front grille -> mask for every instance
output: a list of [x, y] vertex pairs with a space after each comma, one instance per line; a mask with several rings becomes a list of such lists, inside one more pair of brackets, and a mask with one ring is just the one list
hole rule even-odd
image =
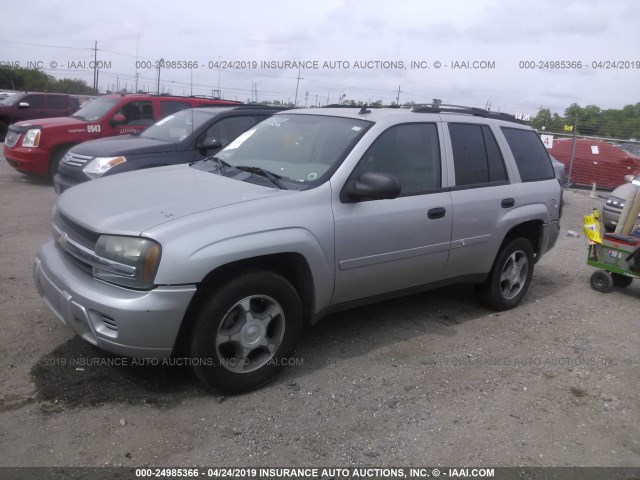
[[62, 162], [67, 165], [75, 167], [82, 167], [88, 162], [95, 157], [90, 156], [77, 154], [72, 152], [68, 152], [63, 156]]
[[53, 220], [53, 222], [59, 229], [67, 234], [72, 239], [86, 247], [93, 250], [100, 236], [99, 234], [83, 227], [75, 222], [65, 215], [57, 211]]
[[10, 129], [9, 129], [5, 137], [5, 145], [7, 148], [11, 148], [15, 146], [21, 134]]

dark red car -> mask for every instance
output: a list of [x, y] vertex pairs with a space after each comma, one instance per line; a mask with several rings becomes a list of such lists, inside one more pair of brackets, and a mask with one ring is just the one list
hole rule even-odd
[[42, 118], [69, 116], [79, 108], [79, 100], [75, 97], [66, 94], [54, 93], [26, 92], [11, 94], [0, 100], [0, 141], [4, 140], [10, 124], [20, 121]]

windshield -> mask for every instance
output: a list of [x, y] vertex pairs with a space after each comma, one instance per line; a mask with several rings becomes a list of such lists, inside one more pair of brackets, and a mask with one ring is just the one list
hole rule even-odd
[[190, 135], [193, 131], [212, 118], [211, 113], [196, 109], [189, 109], [180, 111], [157, 122], [142, 133], [139, 137], [170, 142], [176, 142], [181, 141]]
[[311, 186], [324, 182], [344, 158], [358, 139], [367, 129], [371, 122], [357, 119], [315, 115], [284, 114], [272, 116], [241, 135], [215, 156], [233, 167], [253, 167], [263, 169], [279, 176], [284, 180], [293, 181]]
[[88, 121], [96, 121], [101, 120], [106, 113], [115, 105], [118, 103], [118, 99], [110, 98], [98, 98], [91, 101], [72, 115], [72, 117], [82, 119]]

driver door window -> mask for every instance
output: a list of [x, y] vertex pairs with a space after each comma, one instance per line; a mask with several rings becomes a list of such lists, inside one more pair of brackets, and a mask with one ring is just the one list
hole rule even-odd
[[379, 136], [362, 158], [352, 174], [352, 178], [357, 179], [364, 173], [368, 171], [382, 172], [394, 175], [401, 181], [401, 196], [416, 195], [435, 191], [441, 188], [441, 164], [437, 128], [435, 124], [403, 124], [388, 129]]

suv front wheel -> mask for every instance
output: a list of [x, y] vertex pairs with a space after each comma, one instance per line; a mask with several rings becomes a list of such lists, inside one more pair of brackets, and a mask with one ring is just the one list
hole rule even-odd
[[481, 300], [489, 307], [499, 311], [507, 310], [515, 307], [523, 298], [529, 288], [534, 268], [534, 252], [531, 244], [526, 238], [516, 238], [503, 246], [498, 254], [488, 278], [480, 287]]
[[207, 386], [223, 392], [238, 393], [255, 389], [268, 382], [287, 364], [301, 333], [302, 327], [302, 306], [296, 290], [285, 278], [272, 272], [256, 271], [237, 276], [213, 291], [212, 296], [204, 302], [197, 314], [191, 342], [191, 357], [193, 369], [197, 377]]

